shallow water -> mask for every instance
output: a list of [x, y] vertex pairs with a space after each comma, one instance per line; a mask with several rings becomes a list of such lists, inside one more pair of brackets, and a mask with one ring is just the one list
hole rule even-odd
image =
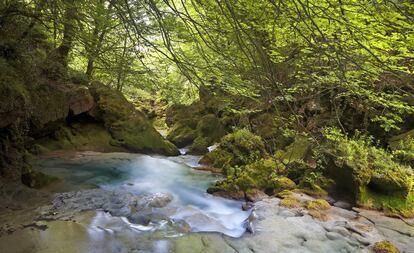
[[[141, 224], [123, 218], [124, 223], [134, 230], [147, 231], [151, 233], [168, 231], [168, 236], [180, 236], [181, 232], [172, 230], [167, 224], [173, 223], [178, 224], [183, 221], [189, 226], [191, 232], [218, 232], [233, 237], [240, 237], [245, 231], [244, 222], [251, 212], [241, 211], [241, 202], [215, 197], [206, 193], [207, 187], [213, 182], [219, 179], [219, 175], [198, 171], [191, 168], [198, 164], [199, 157], [183, 155], [178, 157], [151, 156], [138, 154], [118, 153], [101, 153], [87, 152], [70, 159], [56, 158], [47, 158], [38, 160], [34, 165], [45, 173], [64, 179], [65, 185], [60, 188], [66, 190], [93, 187], [98, 187], [110, 190], [124, 190], [134, 194], [159, 193], [167, 193], [173, 196], [172, 202], [164, 208], [154, 210], [158, 215], [151, 215], [149, 223]], [[100, 223], [105, 223], [108, 218], [98, 213], [91, 224], [94, 228]], [[164, 217], [168, 217], [165, 221]]]

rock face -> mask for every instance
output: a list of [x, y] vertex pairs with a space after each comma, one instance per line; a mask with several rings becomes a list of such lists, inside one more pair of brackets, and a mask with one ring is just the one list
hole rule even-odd
[[27, 149], [36, 154], [57, 149], [73, 149], [107, 151], [114, 151], [127, 150], [135, 152], [142, 152], [159, 153], [167, 155], [176, 155], [180, 153], [173, 144], [165, 140], [153, 127], [141, 112], [136, 110], [120, 92], [114, 91], [98, 82], [92, 83], [89, 87], [81, 85], [58, 83], [51, 83], [37, 84], [31, 87], [18, 80], [11, 84], [0, 82], [0, 177], [6, 177], [8, 181], [18, 181], [23, 179], [24, 183], [30, 186], [42, 186], [38, 183], [50, 181], [33, 171], [27, 161]]

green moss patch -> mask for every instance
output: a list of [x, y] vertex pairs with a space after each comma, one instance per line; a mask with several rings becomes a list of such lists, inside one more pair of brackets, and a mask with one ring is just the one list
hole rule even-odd
[[386, 240], [382, 241], [381, 241], [374, 244], [373, 248], [373, 252], [376, 253], [400, 253], [399, 249], [391, 242]]

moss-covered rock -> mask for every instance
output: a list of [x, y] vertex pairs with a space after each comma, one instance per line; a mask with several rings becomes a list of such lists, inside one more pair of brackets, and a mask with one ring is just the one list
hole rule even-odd
[[226, 134], [224, 127], [221, 123], [219, 119], [213, 114], [208, 114], [204, 116], [203, 116], [198, 123], [196, 129], [198, 136], [204, 137], [207, 141], [209, 145], [210, 145], [217, 141]]
[[234, 132], [225, 136], [221, 141], [219, 146], [213, 151], [204, 156], [200, 162], [206, 165], [222, 168], [224, 172], [229, 168], [233, 166], [239, 166], [248, 164], [254, 162], [267, 155], [262, 139], [260, 137], [253, 134], [249, 131], [245, 129], [241, 129]]
[[136, 152], [151, 152], [169, 155], [178, 155], [179, 153], [178, 149], [171, 143], [165, 140], [155, 129], [148, 120], [143, 113], [135, 109], [134, 105], [128, 102], [121, 92], [115, 91], [106, 86], [94, 81], [91, 85], [90, 89], [95, 99], [97, 106], [89, 114], [96, 119], [101, 120], [109, 131], [116, 142], [120, 146]]
[[174, 125], [174, 126], [169, 132], [167, 136], [167, 139], [174, 143], [177, 147], [181, 148], [186, 146], [192, 143], [197, 136], [197, 134], [195, 130], [186, 125], [182, 125], [182, 123], [178, 123]]
[[376, 253], [400, 253], [399, 249], [391, 242], [386, 240], [382, 241], [381, 241], [374, 244], [373, 248], [373, 252]]
[[115, 140], [107, 130], [101, 125], [97, 123], [90, 122], [84, 123], [75, 123], [70, 126], [63, 126], [50, 137], [44, 137], [37, 140], [30, 150], [34, 154], [43, 154], [51, 151], [64, 149], [69, 150], [91, 150], [103, 152], [127, 151], [125, 149], [116, 145], [117, 144]]
[[196, 138], [193, 143], [190, 147], [189, 149], [189, 153], [193, 154], [200, 155], [204, 154], [208, 152], [209, 143], [207, 139], [199, 136], [199, 137]]
[[58, 180], [58, 178], [51, 176], [35, 170], [29, 167], [23, 171], [21, 179], [23, 184], [32, 188], [41, 188], [57, 180]]
[[352, 193], [357, 204], [366, 207], [383, 210], [392, 213], [405, 216], [410, 213], [413, 208], [413, 194], [414, 176], [411, 168], [394, 161], [392, 155], [379, 148], [372, 146], [361, 140], [342, 137], [330, 143], [327, 153], [330, 161], [326, 166], [328, 174], [331, 178], [335, 180], [336, 184], [344, 192], [348, 192]]
[[168, 155], [178, 155], [179, 153], [176, 147], [171, 143], [163, 139], [159, 132], [157, 132], [149, 122], [144, 120], [141, 118], [132, 118], [124, 121], [118, 121], [112, 124], [109, 130], [114, 138], [120, 146], [132, 151], [137, 152], [150, 152], [163, 154]]

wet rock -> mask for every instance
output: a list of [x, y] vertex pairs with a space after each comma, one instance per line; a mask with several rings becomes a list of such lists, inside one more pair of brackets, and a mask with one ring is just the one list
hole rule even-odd
[[251, 202], [244, 202], [242, 205], [242, 210], [245, 211], [252, 209], [254, 206], [255, 205]]
[[134, 195], [128, 192], [116, 191], [108, 191], [101, 189], [92, 189], [90, 190], [86, 190], [74, 192], [70, 192], [57, 194], [49, 209], [45, 211], [46, 215], [42, 218], [50, 218], [57, 219], [67, 218], [77, 213], [92, 210], [102, 210], [110, 213], [114, 216], [122, 216], [126, 217], [137, 211], [143, 211], [149, 208], [156, 207], [162, 207], [168, 204], [172, 198], [170, 195], [161, 193], [153, 195], [141, 196]]
[[161, 193], [156, 193], [154, 194], [149, 196], [145, 196], [140, 202], [145, 202], [147, 206], [155, 208], [160, 208], [164, 207], [169, 204], [172, 200], [173, 198], [171, 194]]

